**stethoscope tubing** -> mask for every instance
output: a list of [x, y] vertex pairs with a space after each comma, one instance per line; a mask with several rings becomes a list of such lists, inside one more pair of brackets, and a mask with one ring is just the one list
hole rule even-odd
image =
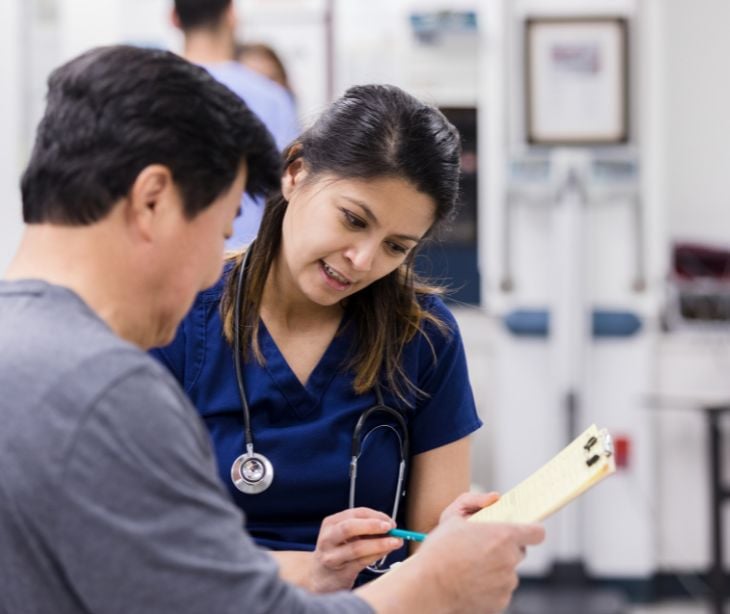
[[251, 247], [249, 247], [244, 256], [238, 273], [234, 309], [234, 323], [233, 327], [234, 341], [234, 364], [236, 375], [237, 386], [242, 405], [244, 421], [244, 432], [246, 447], [252, 451], [253, 447], [253, 437], [250, 416], [250, 412], [244, 387], [241, 362], [240, 315], [245, 272], [251, 252]]

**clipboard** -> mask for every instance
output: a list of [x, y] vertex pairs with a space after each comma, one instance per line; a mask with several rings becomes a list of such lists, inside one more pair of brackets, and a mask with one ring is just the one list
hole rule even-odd
[[474, 522], [497, 522], [526, 523], [539, 522], [551, 515], [597, 483], [615, 472], [614, 452], [612, 438], [606, 429], [600, 429], [593, 424], [547, 463], [515, 487], [501, 496], [498, 501], [472, 515], [468, 520]]

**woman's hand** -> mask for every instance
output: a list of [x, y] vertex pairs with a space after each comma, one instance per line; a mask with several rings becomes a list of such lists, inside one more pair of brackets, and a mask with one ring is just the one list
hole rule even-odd
[[351, 588], [359, 572], [367, 566], [374, 563], [390, 552], [402, 546], [402, 540], [384, 535], [396, 525], [386, 514], [367, 508], [361, 507], [346, 510], [325, 518], [321, 526], [309, 573], [309, 589], [315, 592], [328, 592]]
[[500, 495], [496, 492], [482, 493], [467, 492], [460, 495], [448, 506], [443, 511], [440, 516], [439, 523], [440, 524], [454, 517], [467, 518], [483, 508], [493, 504], [499, 499]]

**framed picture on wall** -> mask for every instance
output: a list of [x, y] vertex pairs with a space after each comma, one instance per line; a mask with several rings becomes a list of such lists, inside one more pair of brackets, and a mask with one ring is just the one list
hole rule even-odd
[[525, 29], [525, 85], [526, 135], [529, 145], [600, 145], [625, 143], [629, 140], [628, 95], [628, 49], [627, 20], [621, 17], [551, 18], [527, 18]]

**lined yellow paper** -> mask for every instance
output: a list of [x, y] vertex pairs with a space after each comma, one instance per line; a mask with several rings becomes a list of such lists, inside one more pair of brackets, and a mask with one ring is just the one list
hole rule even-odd
[[615, 466], [611, 441], [607, 431], [598, 429], [595, 423], [546, 464], [511, 490], [504, 494], [496, 503], [481, 510], [469, 518], [472, 522], [504, 522], [527, 523], [541, 521], [561, 508], [601, 480], [615, 471]]

